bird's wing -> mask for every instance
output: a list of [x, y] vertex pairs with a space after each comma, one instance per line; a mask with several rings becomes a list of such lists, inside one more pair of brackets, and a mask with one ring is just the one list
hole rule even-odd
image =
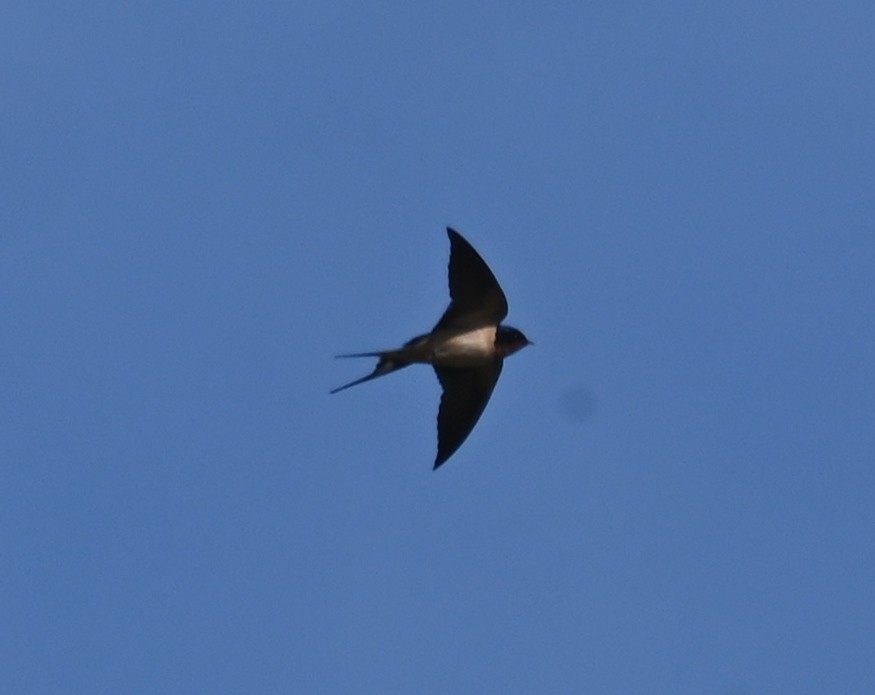
[[435, 469], [447, 461], [466, 439], [482, 414], [488, 402], [502, 370], [503, 362], [500, 358], [481, 367], [448, 367], [435, 365], [434, 368], [443, 390], [438, 417], [438, 451], [434, 466]]
[[451, 244], [449, 267], [449, 286], [451, 303], [434, 329], [470, 329], [488, 325], [497, 325], [505, 318], [508, 312], [507, 300], [498, 282], [492, 272], [479, 254], [458, 232], [448, 227], [447, 231]]

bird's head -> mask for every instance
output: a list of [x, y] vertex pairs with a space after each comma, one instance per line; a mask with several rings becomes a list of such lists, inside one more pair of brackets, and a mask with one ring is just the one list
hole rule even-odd
[[498, 353], [503, 357], [509, 356], [527, 346], [534, 344], [519, 330], [509, 326], [498, 326], [496, 333], [495, 346]]

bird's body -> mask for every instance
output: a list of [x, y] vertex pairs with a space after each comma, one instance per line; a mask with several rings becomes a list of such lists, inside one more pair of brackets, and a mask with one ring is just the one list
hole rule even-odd
[[483, 412], [501, 372], [504, 358], [532, 343], [518, 330], [501, 324], [507, 313], [507, 304], [504, 294], [491, 271], [480, 256], [458, 232], [448, 228], [451, 245], [449, 272], [451, 303], [441, 319], [430, 333], [417, 336], [398, 349], [345, 355], [339, 357], [379, 357], [378, 365], [371, 374], [333, 390], [332, 394], [416, 363], [433, 365], [443, 390], [438, 419], [438, 452], [434, 468], [439, 467], [461, 446]]
[[435, 365], [453, 367], [477, 367], [489, 362], [495, 358], [495, 346], [496, 327], [487, 327], [463, 330], [442, 329], [426, 336], [422, 344], [427, 356], [427, 362]]

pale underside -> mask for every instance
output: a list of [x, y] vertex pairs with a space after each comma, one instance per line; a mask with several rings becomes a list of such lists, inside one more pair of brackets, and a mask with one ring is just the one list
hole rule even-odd
[[440, 330], [416, 340], [399, 351], [399, 357], [405, 361], [452, 367], [478, 367], [493, 361], [496, 357], [495, 346], [496, 327], [492, 326], [463, 331], [455, 330]]

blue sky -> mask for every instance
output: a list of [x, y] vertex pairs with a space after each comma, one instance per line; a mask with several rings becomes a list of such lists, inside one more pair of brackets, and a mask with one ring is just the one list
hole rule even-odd
[[[0, 198], [1, 399], [0, 404], [0, 690], [11, 693], [572, 692], [748, 695], [875, 692], [875, 88], [875, 4], [833, 3], [314, 3], [5, 3], [0, 13]], [[332, 360], [335, 353], [391, 347], [431, 327], [446, 306], [447, 224], [457, 227], [490, 263], [510, 300], [509, 320], [537, 344], [509, 359], [490, 405], [470, 439], [440, 471], [432, 472], [439, 387], [431, 370], [419, 366], [331, 397], [327, 390], [368, 372], [373, 363]]]

